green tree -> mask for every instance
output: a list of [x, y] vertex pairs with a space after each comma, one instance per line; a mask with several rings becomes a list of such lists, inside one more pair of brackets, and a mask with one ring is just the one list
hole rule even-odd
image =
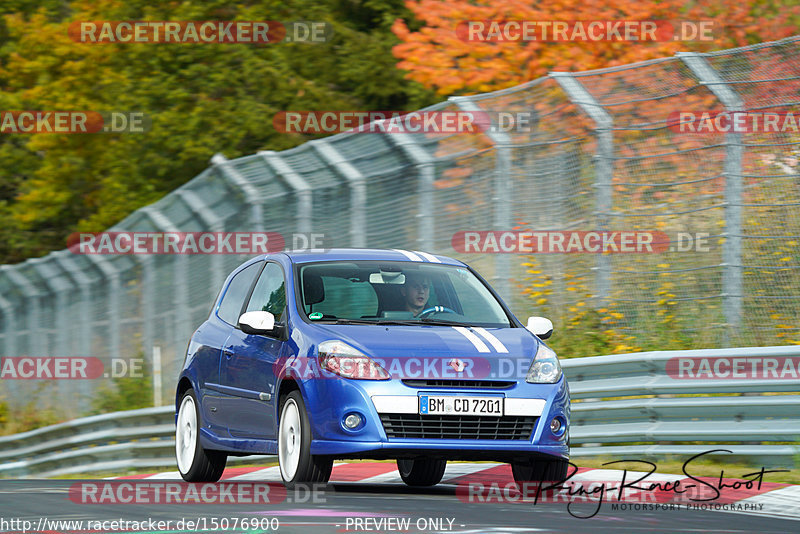
[[[48, 4], [34, 12], [30, 1], [0, 3], [0, 12], [5, 11], [0, 29], [0, 110], [112, 110], [145, 112], [152, 121], [151, 131], [139, 134], [31, 135], [0, 135], [0, 263], [10, 263], [64, 248], [68, 234], [75, 231], [101, 231], [191, 179], [208, 166], [209, 158], [218, 151], [232, 158], [265, 149], [282, 150], [306, 141], [310, 136], [281, 134], [272, 127], [272, 117], [281, 110], [341, 110], [414, 109], [434, 101], [433, 93], [408, 80], [394, 66], [391, 48], [399, 41], [390, 30], [394, 18], [410, 15], [400, 1], [295, 1], [167, 3], [155, 7], [140, 0], [79, 0]], [[75, 42], [66, 34], [70, 22], [90, 20], [311, 20], [331, 23], [334, 36], [326, 43], [225, 44], [121, 43], [90, 44]]]

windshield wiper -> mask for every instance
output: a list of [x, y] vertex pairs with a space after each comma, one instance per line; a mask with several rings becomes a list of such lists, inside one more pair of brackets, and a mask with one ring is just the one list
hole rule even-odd
[[433, 326], [471, 326], [467, 323], [429, 318], [423, 318], [416, 320], [393, 320], [381, 321], [377, 324], [386, 324], [397, 325], [416, 326], [424, 325]]
[[329, 317], [313, 321], [313, 323], [318, 324], [377, 324], [374, 319], [345, 318], [340, 318]]
[[421, 322], [425, 324], [429, 324], [443, 326], [471, 326], [471, 324], [457, 321], [452, 321], [444, 319], [437, 319], [429, 318], [425, 317], [420, 319], [420, 323]]
[[376, 320], [372, 319], [355, 319], [341, 318], [339, 319], [330, 319], [335, 324], [377, 324]]
[[[313, 321], [318, 324], [322, 323], [331, 324], [339, 324], [343, 325], [350, 324], [388, 325], [414, 326], [427, 325], [432, 325], [436, 326], [439, 321], [425, 318], [420, 320], [412, 320], [390, 319], [381, 320], [377, 319], [357, 319], [339, 318], [337, 319], [330, 318], [326, 319]], [[456, 324], [460, 325], [463, 323], [448, 323], [441, 323], [440, 325], [450, 326], [452, 324]]]
[[428, 317], [415, 320], [387, 319], [383, 320], [375, 319], [355, 319], [341, 318], [335, 319], [331, 318], [315, 321], [315, 323], [342, 324], [359, 324], [382, 325], [417, 326], [423, 325], [434, 326], [473, 326], [469, 323], [430, 318], [426, 318]]

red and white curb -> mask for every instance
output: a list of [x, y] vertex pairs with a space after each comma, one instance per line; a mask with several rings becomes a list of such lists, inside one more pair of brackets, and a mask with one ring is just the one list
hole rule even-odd
[[[724, 505], [715, 506], [713, 499], [705, 503], [704, 510], [746, 514], [796, 520], [800, 521], [800, 485], [766, 482], [762, 482], [760, 488], [755, 485], [749, 489], [743, 485], [735, 490], [730, 487], [738, 479], [723, 479], [727, 487], [723, 491], [725, 496]], [[514, 482], [509, 464], [456, 462], [448, 464], [441, 484], [460, 486], [479, 484], [496, 487], [506, 487]], [[394, 462], [358, 462], [354, 463], [335, 463], [330, 481], [334, 483], [385, 484], [403, 484]], [[269, 468], [251, 467], [237, 467], [225, 469], [221, 481], [240, 481], [281, 483], [279, 467], [274, 466]], [[579, 468], [578, 472], [568, 482], [621, 481], [623, 470]], [[686, 476], [654, 473], [647, 477], [642, 484], [664, 483], [681, 481], [685, 485], [699, 483]], [[177, 481], [182, 480], [178, 471], [121, 477], [113, 479], [131, 479]], [[628, 471], [626, 480], [630, 483], [646, 473]], [[700, 481], [716, 486], [720, 479], [711, 477], [695, 477]], [[669, 502], [662, 499], [657, 499], [662, 502]]]

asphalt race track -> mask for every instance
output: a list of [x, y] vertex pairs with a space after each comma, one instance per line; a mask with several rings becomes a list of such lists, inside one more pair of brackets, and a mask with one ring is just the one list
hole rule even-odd
[[[246, 490], [269, 483], [271, 502], [255, 504], [250, 500], [220, 503], [212, 497], [200, 501], [154, 502], [152, 488], [180, 487], [182, 493], [192, 485], [176, 483], [176, 472], [111, 480], [0, 480], [0, 532], [137, 532], [141, 533], [226, 532], [338, 533], [343, 532], [448, 532], [465, 533], [583, 532], [658, 533], [697, 532], [715, 533], [796, 532], [800, 529], [800, 486], [767, 483], [762, 491], [743, 492], [732, 506], [751, 509], [745, 512], [696, 509], [683, 506], [642, 509], [643, 504], [629, 504], [629, 509], [615, 509], [610, 497], [598, 507], [597, 501], [568, 504], [564, 502], [471, 502], [463, 490], [468, 484], [507, 485], [511, 480], [509, 467], [495, 464], [450, 464], [442, 485], [422, 489], [408, 488], [402, 483], [392, 463], [338, 463], [329, 485], [287, 492], [279, 483], [278, 469], [233, 468], [226, 471], [220, 486]], [[580, 471], [573, 480], [619, 480], [620, 471], [586, 469]], [[103, 503], [84, 502], [86, 489], [99, 490], [92, 495]], [[684, 477], [655, 474], [647, 480], [676, 480]], [[138, 489], [150, 488], [150, 496], [135, 493]], [[56, 521], [84, 521], [80, 524], [60, 524]], [[101, 500], [113, 494], [114, 503]], [[106, 522], [93, 525], [89, 520]]]

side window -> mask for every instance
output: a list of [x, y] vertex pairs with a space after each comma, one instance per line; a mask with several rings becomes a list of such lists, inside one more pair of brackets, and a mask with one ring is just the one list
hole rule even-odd
[[242, 307], [255, 278], [263, 264], [262, 262], [256, 262], [238, 273], [234, 277], [230, 282], [220, 305], [217, 313], [220, 318], [231, 325], [237, 325]]
[[315, 311], [334, 317], [345, 318], [357, 318], [369, 316], [375, 316], [378, 305], [378, 297], [372, 285], [366, 282], [359, 282], [337, 277], [321, 276], [324, 289], [324, 300], [312, 306], [306, 304], [306, 312]]
[[286, 303], [285, 286], [283, 272], [279, 264], [273, 263], [267, 263], [255, 287], [247, 307], [246, 311], [267, 311], [271, 313], [275, 316], [276, 322], [282, 321]]

